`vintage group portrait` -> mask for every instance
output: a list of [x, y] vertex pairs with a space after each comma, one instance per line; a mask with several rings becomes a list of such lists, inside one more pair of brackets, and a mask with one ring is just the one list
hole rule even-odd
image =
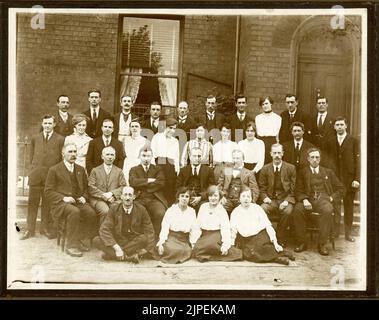
[[274, 294], [286, 290], [325, 291], [365, 291], [367, 286], [367, 217], [374, 212], [367, 211], [367, 10], [362, 8], [294, 9], [111, 9], [45, 8], [9, 8], [8, 73], [8, 161], [7, 290], [116, 290], [132, 292], [136, 290], [268, 290]]

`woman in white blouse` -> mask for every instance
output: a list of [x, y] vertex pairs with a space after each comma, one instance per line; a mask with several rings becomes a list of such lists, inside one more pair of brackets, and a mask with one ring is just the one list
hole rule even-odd
[[200, 238], [198, 239], [194, 248], [194, 255], [200, 262], [209, 261], [231, 261], [242, 260], [242, 251], [239, 249], [231, 245], [231, 238], [229, 217], [226, 211], [220, 203], [221, 195], [221, 191], [215, 186], [209, 186], [207, 193], [209, 202], [202, 204], [198, 212], [197, 221], [200, 231]]
[[244, 259], [255, 262], [275, 262], [280, 264], [289, 265], [289, 260], [294, 260], [295, 259], [291, 253], [285, 250], [278, 244], [275, 232], [265, 212], [259, 205], [252, 203], [251, 190], [244, 187], [240, 195], [240, 205], [232, 211], [230, 220], [231, 226], [231, 243], [234, 244], [238, 234], [239, 240], [239, 244], [243, 252]]
[[72, 119], [72, 123], [74, 128], [74, 134], [70, 135], [65, 138], [65, 144], [72, 143], [76, 144], [77, 150], [77, 158], [75, 163], [85, 168], [86, 168], [86, 156], [88, 151], [89, 143], [93, 138], [89, 137], [85, 131], [89, 120], [87, 116], [83, 114], [75, 114]]
[[192, 252], [192, 248], [194, 247], [196, 240], [199, 236], [199, 232], [196, 221], [196, 213], [194, 209], [188, 206], [190, 195], [189, 189], [185, 187], [180, 187], [176, 193], [177, 203], [173, 204], [166, 212], [162, 221], [161, 230], [158, 243], [157, 244], [158, 253], [162, 262], [171, 264], [182, 263], [191, 258]]

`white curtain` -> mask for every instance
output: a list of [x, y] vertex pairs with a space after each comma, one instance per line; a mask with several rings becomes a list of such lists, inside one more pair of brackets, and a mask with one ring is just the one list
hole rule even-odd
[[[120, 89], [120, 97], [124, 96], [125, 95], [129, 95], [132, 97], [133, 101], [136, 101], [142, 76], [137, 76], [123, 75], [122, 77], [122, 81]], [[125, 68], [122, 72], [129, 73], [142, 73], [142, 69], [140, 68]]]
[[[176, 106], [177, 88], [177, 79], [175, 78], [158, 78], [159, 85], [159, 89], [161, 100], [163, 105], [168, 106]], [[165, 76], [166, 75], [175, 74], [176, 76], [176, 73], [172, 73], [169, 71], [164, 71]]]

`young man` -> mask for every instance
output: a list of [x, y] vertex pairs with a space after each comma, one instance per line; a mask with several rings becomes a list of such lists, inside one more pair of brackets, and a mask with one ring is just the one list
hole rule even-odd
[[72, 116], [72, 115], [68, 113], [68, 110], [70, 105], [69, 101], [69, 97], [66, 95], [60, 95], [57, 99], [58, 114], [56, 120], [56, 124], [54, 128], [54, 131], [60, 135], [64, 137], [71, 135], [73, 133]]
[[161, 131], [162, 125], [160, 122], [164, 120], [161, 117], [161, 105], [157, 102], [152, 102], [150, 106], [150, 115], [142, 124], [142, 134], [143, 136], [147, 136], [150, 141], [152, 137], [151, 133], [150, 135], [144, 132], [144, 130], [148, 130], [152, 131], [153, 135]]
[[[353, 211], [355, 194], [360, 185], [360, 151], [359, 142], [347, 132], [347, 120], [343, 117], [337, 117], [334, 123], [334, 126], [337, 136], [328, 140], [326, 144], [326, 148], [331, 167], [344, 186], [346, 192], [343, 198], [344, 214], [344, 220], [345, 238], [347, 241], [354, 242], [355, 240], [351, 235], [353, 219]], [[341, 203], [336, 204], [335, 221], [335, 234], [338, 235], [339, 231], [341, 212]]]
[[229, 117], [227, 121], [231, 128], [231, 140], [237, 143], [241, 141], [246, 138], [246, 134], [247, 124], [254, 120], [248, 115], [247, 116], [246, 110], [248, 106], [247, 101], [247, 97], [243, 95], [238, 95], [235, 99], [236, 112]]
[[114, 119], [114, 127], [113, 136], [121, 142], [123, 143], [126, 137], [130, 135], [130, 122], [137, 117], [132, 113], [133, 102], [132, 97], [128, 95], [121, 96], [120, 102], [121, 112], [115, 114]]

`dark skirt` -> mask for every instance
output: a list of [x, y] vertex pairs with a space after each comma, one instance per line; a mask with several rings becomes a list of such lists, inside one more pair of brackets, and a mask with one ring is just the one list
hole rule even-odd
[[171, 206], [175, 201], [175, 197], [176, 189], [175, 191], [176, 184], [176, 180], [177, 176], [175, 171], [174, 160], [168, 158], [164, 158], [160, 157], [159, 158], [155, 158], [156, 164], [157, 165], [162, 168], [163, 171], [165, 175], [165, 187], [163, 190], [163, 192], [167, 201], [169, 206]]
[[158, 256], [161, 261], [165, 263], [174, 264], [182, 263], [190, 259], [192, 254], [192, 250], [191, 246], [189, 242], [189, 233], [177, 232], [170, 230], [169, 233], [168, 238], [163, 245], [164, 249], [164, 252], [162, 256]]
[[265, 148], [265, 159], [264, 163], [266, 164], [272, 161], [271, 154], [270, 155], [271, 147], [272, 145], [276, 143], [277, 143], [276, 137], [274, 136], [267, 136], [263, 137], [258, 137], [264, 142]]
[[210, 261], [233, 261], [242, 260], [242, 251], [239, 249], [233, 246], [229, 249], [227, 255], [221, 255], [221, 247], [222, 243], [221, 238], [221, 234], [220, 230], [202, 230], [202, 234], [196, 243], [193, 250], [195, 258], [201, 262]]

